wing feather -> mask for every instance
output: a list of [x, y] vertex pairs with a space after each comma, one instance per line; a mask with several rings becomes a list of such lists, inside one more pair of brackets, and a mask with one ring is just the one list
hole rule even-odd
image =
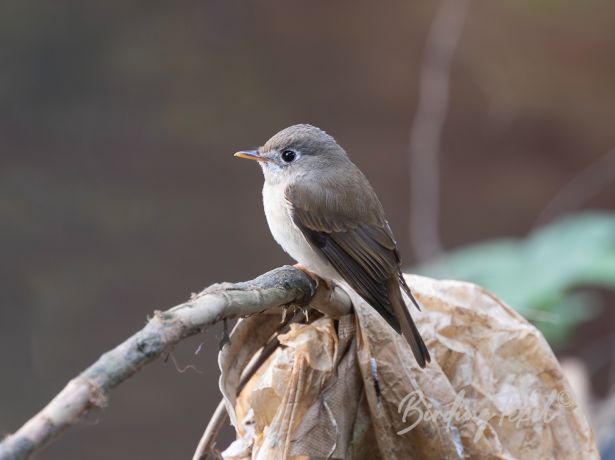
[[344, 190], [352, 195], [354, 199], [341, 201], [346, 204], [340, 207], [340, 200], [333, 199], [334, 195], [326, 186], [315, 189], [312, 185], [299, 188], [296, 184], [286, 189], [286, 198], [291, 205], [291, 214], [293, 221], [315, 248], [320, 251], [350, 286], [374, 308], [398, 333], [402, 332], [411, 346], [419, 364], [423, 367], [429, 359], [429, 354], [411, 318], [401, 295], [401, 288], [416, 302], [401, 275], [400, 259], [392, 233], [385, 219], [382, 207], [375, 196], [367, 197], [363, 188], [345, 184]]

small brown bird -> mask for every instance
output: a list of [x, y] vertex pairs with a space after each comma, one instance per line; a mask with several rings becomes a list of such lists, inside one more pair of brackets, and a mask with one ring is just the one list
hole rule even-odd
[[400, 268], [400, 257], [393, 234], [385, 217], [383, 208], [376, 194], [363, 174], [331, 136], [314, 126], [302, 124], [289, 127], [276, 134], [257, 150], [236, 152], [235, 156], [259, 161], [264, 174], [263, 198], [265, 213], [272, 235], [287, 253], [308, 270], [323, 278], [350, 286], [378, 312], [398, 333], [402, 333], [409, 344], [418, 363], [423, 368], [430, 359], [430, 355], [409, 313], [402, 295], [402, 289], [418, 308], [417, 303], [403, 277]]

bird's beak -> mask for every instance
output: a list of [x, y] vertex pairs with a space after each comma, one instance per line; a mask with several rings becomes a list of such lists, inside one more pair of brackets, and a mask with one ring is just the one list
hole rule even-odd
[[235, 157], [252, 160], [261, 161], [269, 161], [269, 159], [261, 156], [258, 151], [259, 150], [250, 150], [248, 151], [240, 151], [234, 154]]

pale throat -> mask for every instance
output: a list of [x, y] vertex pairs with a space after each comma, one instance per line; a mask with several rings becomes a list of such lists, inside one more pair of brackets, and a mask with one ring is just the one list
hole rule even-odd
[[284, 168], [282, 168], [273, 162], [261, 162], [260, 165], [262, 169], [265, 181], [265, 183], [274, 184], [280, 184], [288, 180], [287, 175], [287, 171], [284, 171]]

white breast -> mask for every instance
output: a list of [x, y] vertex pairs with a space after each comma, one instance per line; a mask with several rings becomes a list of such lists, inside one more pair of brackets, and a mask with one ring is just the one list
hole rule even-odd
[[263, 190], [263, 201], [265, 213], [270, 230], [277, 243], [296, 261], [323, 278], [330, 279], [337, 281], [340, 277], [327, 260], [310, 245], [299, 228], [292, 221], [290, 210], [290, 205], [284, 197], [285, 183], [272, 185], [265, 183]]

